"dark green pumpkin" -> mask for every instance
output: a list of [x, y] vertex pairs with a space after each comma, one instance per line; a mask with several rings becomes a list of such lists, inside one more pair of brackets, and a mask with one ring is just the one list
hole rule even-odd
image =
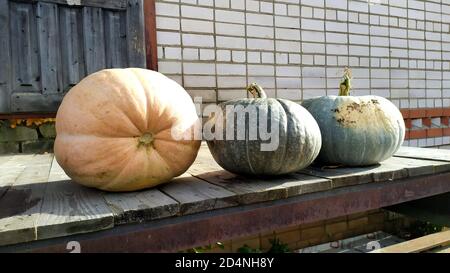
[[[316, 122], [309, 112], [300, 105], [290, 101], [282, 99], [267, 98], [263, 90], [255, 84], [251, 84], [248, 90], [256, 98], [246, 99], [238, 99], [226, 102], [219, 105], [222, 111], [224, 119], [220, 120], [215, 117], [211, 117], [208, 122], [213, 124], [212, 128], [226, 127], [227, 120], [233, 122], [235, 130], [240, 126], [245, 126], [245, 139], [227, 140], [225, 129], [222, 136], [223, 140], [215, 139], [207, 141], [208, 146], [216, 162], [225, 169], [234, 173], [252, 175], [281, 175], [301, 170], [311, 164], [319, 153], [321, 145], [321, 137], [319, 128]], [[253, 140], [249, 138], [249, 131], [254, 126], [259, 127], [263, 125], [259, 123], [250, 125], [248, 115], [245, 124], [240, 123], [234, 114], [226, 111], [226, 107], [240, 107], [255, 106], [258, 110], [259, 115], [263, 112], [263, 117], [267, 117], [267, 128], [278, 128], [278, 146], [271, 151], [261, 151], [261, 144], [271, 142], [259, 136]]]
[[350, 76], [344, 76], [344, 80], [341, 85], [341, 89], [340, 96], [327, 96], [314, 98], [306, 100], [301, 104], [313, 115], [320, 127], [322, 136], [322, 149], [316, 161], [331, 165], [364, 166], [378, 163], [392, 156], [401, 146], [404, 140], [405, 132], [405, 124], [401, 113], [393, 103], [383, 97], [375, 96], [348, 96], [350, 88]]

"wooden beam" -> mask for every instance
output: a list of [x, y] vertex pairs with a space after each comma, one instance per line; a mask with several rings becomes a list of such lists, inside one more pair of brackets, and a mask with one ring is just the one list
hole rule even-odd
[[0, 120], [23, 119], [38, 118], [54, 118], [56, 117], [56, 113], [54, 112], [51, 113], [24, 113], [4, 114], [0, 114]]
[[432, 234], [422, 237], [387, 247], [372, 251], [371, 253], [414, 253], [421, 252], [437, 247], [439, 247], [445, 244], [450, 243], [450, 230], [446, 231]]
[[112, 1], [108, 0], [81, 0], [77, 1], [63, 0], [43, 0], [45, 1], [39, 0], [17, 0], [15, 1], [29, 3], [46, 2], [64, 5], [75, 6], [79, 6], [98, 7], [110, 9], [121, 10], [125, 10], [127, 7], [127, 0], [116, 0]]
[[157, 46], [156, 23], [155, 0], [145, 0], [144, 3], [145, 32], [146, 48], [146, 52], [147, 68], [158, 72], [158, 65]]

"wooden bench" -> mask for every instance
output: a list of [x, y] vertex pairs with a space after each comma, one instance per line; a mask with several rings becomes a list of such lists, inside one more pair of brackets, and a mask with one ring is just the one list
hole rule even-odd
[[446, 230], [441, 232], [432, 234], [415, 239], [407, 241], [387, 247], [372, 251], [371, 253], [413, 253], [422, 252], [445, 253], [450, 253], [450, 230]]
[[206, 146], [202, 145], [198, 158], [186, 174], [169, 183], [153, 189], [130, 193], [108, 193], [83, 187], [71, 182], [55, 160], [52, 154], [38, 155], [13, 155], [0, 157], [0, 252], [68, 252], [67, 247], [69, 241], [79, 241], [82, 252], [172, 252], [294, 225], [313, 222], [388, 206], [439, 194], [450, 192], [450, 151], [433, 149], [411, 148], [404, 147], [393, 157], [378, 165], [364, 168], [333, 168], [310, 167], [298, 173], [275, 178], [249, 178], [229, 173], [218, 166], [211, 156]]

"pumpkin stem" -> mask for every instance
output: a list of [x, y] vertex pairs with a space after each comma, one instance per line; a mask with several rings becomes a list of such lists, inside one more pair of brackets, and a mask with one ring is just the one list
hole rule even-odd
[[350, 69], [347, 66], [344, 71], [344, 74], [340, 84], [339, 95], [340, 96], [348, 96], [350, 95], [350, 91], [352, 88], [351, 82], [352, 78], [352, 74]]
[[247, 91], [251, 94], [252, 94], [253, 98], [267, 98], [267, 96], [265, 92], [261, 86], [256, 83], [252, 83], [247, 87]]
[[152, 133], [146, 133], [139, 137], [139, 145], [137, 146], [148, 146], [152, 145], [153, 141], [154, 141], [154, 137]]

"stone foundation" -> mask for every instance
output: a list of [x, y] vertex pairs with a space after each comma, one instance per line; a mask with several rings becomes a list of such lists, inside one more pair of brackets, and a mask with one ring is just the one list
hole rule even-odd
[[53, 152], [54, 140], [56, 136], [55, 125], [54, 121], [46, 121], [40, 125], [41, 122], [26, 122], [28, 121], [19, 122], [7, 120], [0, 120], [0, 154], [17, 154], [22, 153], [27, 154]]

